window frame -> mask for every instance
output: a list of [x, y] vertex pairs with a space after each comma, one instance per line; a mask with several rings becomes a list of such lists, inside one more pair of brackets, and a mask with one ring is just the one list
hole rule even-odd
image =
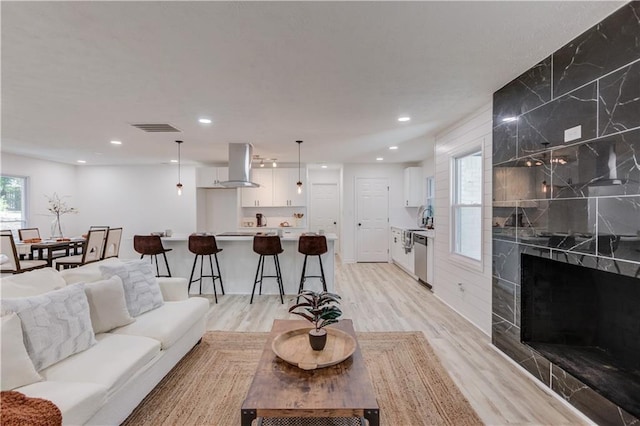
[[[480, 139], [470, 147], [450, 153], [450, 227], [450, 258], [465, 267], [482, 272], [483, 270], [484, 255], [483, 251], [484, 245], [483, 219], [484, 191], [484, 179], [485, 175], [484, 164], [484, 146], [483, 139]], [[465, 204], [458, 202], [458, 189], [459, 185], [458, 166], [458, 160], [467, 157], [477, 155], [481, 160], [480, 172], [480, 199], [479, 203]], [[458, 226], [458, 210], [465, 207], [477, 208], [480, 213], [480, 225], [478, 229], [479, 235], [480, 247], [479, 258], [475, 258], [463, 253], [457, 251], [457, 244], [460, 233]]]
[[[5, 229], [17, 230], [29, 227], [29, 219], [28, 221], [29, 213], [28, 195], [29, 179], [27, 176], [23, 176], [11, 174], [0, 174], [0, 177], [5, 178], [9, 178], [22, 180], [22, 188], [21, 211], [21, 221], [4, 222], [0, 222], [0, 228]], [[18, 223], [17, 227], [7, 226], [6, 227], [5, 223]]]

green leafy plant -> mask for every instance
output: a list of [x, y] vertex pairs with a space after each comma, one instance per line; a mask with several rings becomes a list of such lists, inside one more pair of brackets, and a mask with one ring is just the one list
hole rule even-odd
[[340, 296], [336, 294], [327, 292], [315, 292], [308, 290], [299, 293], [299, 297], [305, 300], [289, 308], [290, 313], [301, 316], [312, 323], [316, 330], [338, 322], [338, 318], [343, 314], [339, 306], [340, 300]]

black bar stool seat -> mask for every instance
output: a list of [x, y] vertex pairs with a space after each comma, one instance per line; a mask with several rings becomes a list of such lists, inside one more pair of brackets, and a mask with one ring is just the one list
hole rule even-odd
[[[167, 249], [163, 247], [160, 236], [156, 235], [134, 235], [134, 250], [141, 255], [140, 260], [146, 255], [151, 256], [152, 264], [155, 259], [156, 269], [156, 277], [171, 277], [171, 273], [166, 256], [166, 252], [173, 250], [171, 248]], [[167, 275], [160, 275], [159, 265], [156, 257], [161, 254], [163, 256], [167, 271]]]
[[[193, 234], [189, 236], [188, 247], [190, 251], [196, 255], [194, 261], [189, 282], [189, 291], [191, 288], [191, 284], [197, 281], [199, 282], [199, 293], [202, 294], [202, 279], [207, 277], [212, 278], [212, 281], [215, 301], [217, 304], [216, 279], [220, 280], [220, 285], [222, 294], [225, 295], [217, 254], [223, 250], [217, 247], [215, 236], [211, 235], [199, 235]], [[203, 275], [204, 256], [208, 256], [209, 260], [211, 275]], [[198, 258], [200, 258], [200, 277], [193, 280], [193, 278]], [[212, 259], [212, 255], [214, 256], [216, 265], [217, 275], [214, 272]]]
[[[327, 292], [326, 281], [321, 256], [328, 252], [326, 237], [323, 235], [301, 235], [299, 239], [298, 248], [298, 252], [305, 255], [301, 276], [298, 293], [299, 294], [303, 291], [305, 282], [307, 278], [320, 278], [323, 287], [323, 291]], [[321, 275], [306, 275], [306, 269], [308, 256], [317, 256], [320, 268]]]
[[[281, 241], [279, 236], [264, 236], [254, 236], [253, 243], [253, 251], [260, 255], [253, 286], [250, 304], [252, 304], [256, 286], [259, 281], [260, 284], [259, 293], [261, 296], [263, 278], [276, 278], [279, 288], [281, 303], [283, 303], [284, 290], [281, 272], [278, 255], [284, 252], [281, 245]], [[270, 276], [264, 274], [264, 265], [266, 256], [272, 256], [274, 261], [275, 271], [276, 275]]]

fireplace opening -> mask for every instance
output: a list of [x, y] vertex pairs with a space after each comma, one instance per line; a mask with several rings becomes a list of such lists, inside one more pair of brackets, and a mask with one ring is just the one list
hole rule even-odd
[[640, 279], [570, 264], [546, 258], [523, 254], [521, 259], [522, 289], [521, 341], [537, 351], [549, 360], [634, 416], [640, 417]]

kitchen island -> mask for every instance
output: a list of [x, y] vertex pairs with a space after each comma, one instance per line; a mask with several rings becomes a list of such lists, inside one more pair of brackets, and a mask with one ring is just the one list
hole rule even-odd
[[[224, 249], [218, 255], [222, 278], [226, 294], [251, 294], [256, 272], [259, 256], [253, 250], [253, 237], [257, 232], [230, 232], [216, 235], [216, 241], [219, 248]], [[298, 253], [298, 240], [301, 233], [285, 232], [280, 239], [284, 251], [279, 256], [285, 294], [297, 295], [305, 255]], [[164, 247], [174, 249], [166, 254], [173, 275], [189, 279], [195, 255], [188, 250], [188, 235], [176, 235], [162, 238]], [[337, 236], [333, 234], [326, 234], [328, 252], [321, 256], [328, 291], [334, 291], [335, 273], [335, 256], [334, 247]], [[262, 294], [278, 294], [278, 287], [275, 278], [264, 278]], [[316, 256], [310, 256], [307, 262], [307, 275], [321, 275]], [[323, 289], [319, 278], [308, 278], [305, 283], [305, 289], [317, 291]], [[272, 258], [266, 257], [264, 275], [276, 275]], [[211, 278], [204, 278], [202, 290], [203, 294], [213, 294]], [[198, 294], [198, 283], [194, 283], [191, 290], [191, 294]], [[209, 268], [208, 261], [205, 256], [205, 274], [209, 274]], [[195, 275], [199, 274], [200, 262], [198, 262]], [[217, 290], [220, 295], [219, 284]]]

